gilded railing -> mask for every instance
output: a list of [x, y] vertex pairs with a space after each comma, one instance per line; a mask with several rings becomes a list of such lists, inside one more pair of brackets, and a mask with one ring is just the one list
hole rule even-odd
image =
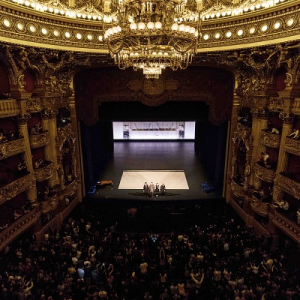
[[251, 208], [258, 214], [264, 217], [266, 217], [268, 215], [269, 211], [269, 203], [266, 203], [262, 202], [253, 195], [252, 197]]
[[25, 143], [24, 138], [19, 138], [21, 139], [11, 140], [13, 141], [1, 142], [0, 145], [0, 160], [13, 156], [20, 153], [25, 152]]
[[285, 146], [285, 150], [288, 152], [293, 154], [296, 155], [300, 156], [300, 140], [298, 140], [291, 138], [286, 138]]
[[31, 135], [29, 136], [30, 140], [30, 144], [31, 148], [36, 148], [48, 145], [49, 143], [49, 136], [48, 132], [44, 132], [44, 133], [33, 135]]
[[34, 169], [34, 174], [36, 178], [37, 181], [40, 182], [44, 181], [52, 177], [53, 173], [53, 163], [51, 162], [46, 162], [48, 163], [44, 166], [36, 169]]
[[234, 195], [239, 198], [243, 198], [245, 195], [245, 190], [243, 186], [238, 184], [234, 181], [232, 179], [231, 184], [231, 189]]
[[286, 234], [289, 236], [298, 243], [300, 243], [300, 226], [277, 211], [275, 211], [275, 214], [273, 219], [273, 223], [281, 230]]
[[19, 235], [26, 230], [32, 226], [37, 221], [40, 216], [41, 212], [40, 214], [39, 206], [36, 206], [33, 210], [17, 219], [15, 222], [5, 229], [0, 233], [0, 251], [9, 243]]
[[267, 168], [258, 163], [256, 163], [255, 170], [255, 175], [260, 179], [267, 182], [273, 182], [274, 179], [276, 174], [275, 169], [269, 168]]
[[77, 188], [77, 182], [78, 181], [74, 180], [72, 182], [66, 185], [65, 184], [64, 195], [67, 197], [72, 195], [76, 192]]
[[40, 202], [41, 212], [45, 214], [54, 210], [55, 210], [58, 204], [58, 200], [57, 195], [56, 193], [54, 196], [48, 198], [47, 200]]
[[16, 180], [0, 188], [0, 205], [6, 201], [7, 201], [13, 198], [19, 194], [29, 189], [34, 182], [34, 177], [30, 174], [27, 175]]
[[292, 179], [288, 177], [281, 174], [279, 174], [277, 178], [278, 178], [278, 184], [281, 189], [286, 192], [298, 199], [300, 199], [300, 183], [299, 183]]
[[264, 145], [268, 147], [275, 148], [279, 148], [280, 146], [280, 142], [281, 136], [278, 134], [271, 133], [267, 132], [264, 132], [262, 135], [261, 140]]
[[6, 100], [0, 100], [0, 118], [8, 117], [13, 116], [15, 116], [19, 114], [19, 108], [17, 102], [17, 100], [13, 99], [8, 99]]

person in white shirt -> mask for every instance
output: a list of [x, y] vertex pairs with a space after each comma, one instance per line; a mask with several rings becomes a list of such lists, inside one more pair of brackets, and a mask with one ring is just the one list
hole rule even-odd
[[297, 130], [294, 128], [292, 133], [289, 135], [288, 136], [288, 137], [292, 137], [294, 139], [298, 139], [300, 137], [299, 130]]

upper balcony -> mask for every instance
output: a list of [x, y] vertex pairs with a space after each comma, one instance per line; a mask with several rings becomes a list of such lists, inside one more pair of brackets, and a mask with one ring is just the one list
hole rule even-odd
[[286, 138], [285, 146], [285, 150], [290, 153], [295, 155], [300, 156], [300, 140], [291, 138]]
[[6, 201], [7, 201], [15, 197], [19, 194], [25, 191], [30, 188], [34, 181], [33, 175], [29, 174], [25, 176], [24, 176], [13, 181], [0, 188], [0, 205]]
[[0, 101], [0, 118], [15, 116], [19, 114], [19, 109], [18, 104], [16, 99], [6, 99]]
[[31, 148], [37, 148], [41, 147], [46, 146], [49, 144], [49, 135], [47, 131], [42, 133], [33, 135], [29, 135], [30, 143]]
[[251, 205], [252, 210], [258, 214], [259, 215], [263, 217], [267, 217], [270, 209], [269, 206], [270, 206], [269, 203], [264, 202], [259, 199], [254, 195], [252, 195], [252, 200], [250, 205]]
[[9, 243], [23, 232], [27, 230], [29, 228], [34, 224], [35, 224], [41, 214], [37, 205], [33, 210], [26, 214], [22, 216], [9, 226], [0, 233], [0, 251]]
[[[300, 199], [300, 183], [296, 181], [297, 177], [296, 178], [296, 174], [284, 173], [283, 172], [278, 175], [278, 184], [281, 189], [285, 192], [293, 196], [298, 199]], [[299, 177], [300, 179], [300, 175], [299, 173]]]
[[36, 178], [37, 181], [40, 182], [44, 181], [52, 177], [53, 173], [53, 162], [49, 161], [44, 161], [42, 165], [42, 166], [38, 167], [40, 168], [35, 168], [34, 170], [34, 174]]
[[267, 182], [272, 183], [275, 178], [276, 172], [277, 171], [273, 168], [269, 168], [265, 167], [263, 163], [257, 162], [255, 168], [255, 174], [259, 179], [264, 181]]
[[277, 210], [275, 210], [274, 219], [273, 217], [273, 222], [275, 225], [277, 227], [287, 235], [299, 244], [300, 242], [300, 226], [295, 222], [291, 220], [286, 216], [281, 213]]
[[280, 147], [280, 143], [281, 135], [268, 132], [264, 131], [261, 137], [261, 143], [268, 147], [273, 148], [278, 148]]
[[2, 160], [20, 153], [25, 152], [25, 142], [24, 138], [19, 138], [19, 139], [3, 142], [0, 143], [0, 160]]

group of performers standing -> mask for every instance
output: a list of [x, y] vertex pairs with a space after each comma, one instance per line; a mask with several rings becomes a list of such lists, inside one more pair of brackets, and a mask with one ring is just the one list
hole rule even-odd
[[164, 183], [159, 186], [159, 185], [157, 182], [155, 186], [153, 182], [152, 182], [148, 185], [147, 181], [146, 183], [145, 181], [143, 188], [144, 195], [147, 197], [151, 197], [161, 195], [161, 196], [165, 196], [166, 190], [165, 185]]

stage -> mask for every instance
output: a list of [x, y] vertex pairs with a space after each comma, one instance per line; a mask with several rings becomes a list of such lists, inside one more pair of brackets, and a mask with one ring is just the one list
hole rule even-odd
[[[104, 201], [132, 200], [133, 201], [170, 201], [191, 200], [200, 201], [218, 199], [222, 197], [221, 191], [214, 188], [207, 191], [203, 191], [203, 183], [208, 182], [210, 187], [214, 187], [214, 183], [208, 178], [204, 169], [202, 166], [200, 157], [196, 156], [195, 154], [193, 141], [115, 141], [113, 155], [106, 159], [103, 165], [103, 169], [99, 171], [99, 182], [108, 182], [112, 181], [114, 184], [107, 184], [94, 189], [91, 187], [87, 190], [85, 200]], [[143, 186], [145, 181], [150, 182], [166, 185], [166, 193], [163, 197], [159, 193], [150, 198], [145, 196], [143, 192]], [[123, 181], [125, 174], [127, 182]]]

